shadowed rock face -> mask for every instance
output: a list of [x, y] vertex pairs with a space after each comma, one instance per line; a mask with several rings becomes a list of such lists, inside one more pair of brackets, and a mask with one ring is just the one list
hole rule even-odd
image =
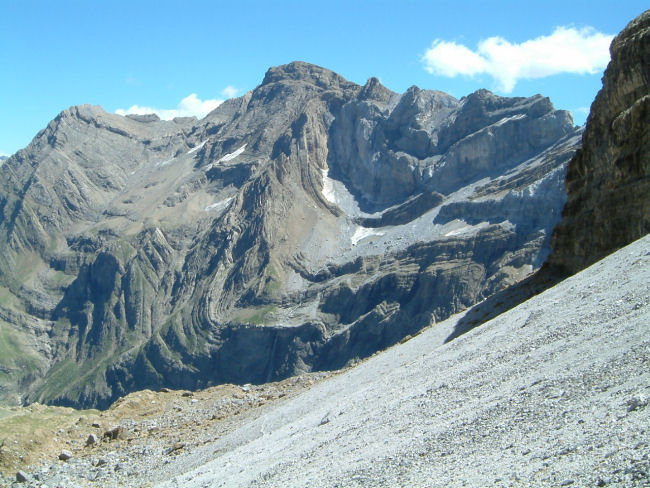
[[37, 401], [79, 406], [105, 406], [124, 393], [142, 388], [198, 388], [225, 382], [263, 382], [310, 370], [335, 368], [385, 347], [524, 278], [539, 267], [549, 252], [549, 238], [565, 200], [563, 185], [566, 163], [578, 146], [581, 134], [565, 111], [555, 111], [546, 97], [502, 98], [482, 89], [460, 100], [443, 93], [412, 88], [400, 96], [372, 78], [362, 87], [318, 66], [297, 62], [269, 69], [261, 85], [242, 97], [227, 101], [201, 121], [187, 117], [164, 122], [153, 116], [117, 116], [86, 105], [62, 111], [27, 147], [8, 159], [0, 169], [0, 348], [0, 397], [7, 402]]
[[614, 40], [610, 48], [611, 60], [603, 78], [603, 86], [592, 105], [581, 147], [569, 164], [566, 180], [568, 199], [562, 215], [562, 219], [553, 236], [553, 250], [548, 266], [564, 274], [573, 274], [621, 247], [647, 234], [650, 228], [650, 11], [646, 11], [626, 27]]

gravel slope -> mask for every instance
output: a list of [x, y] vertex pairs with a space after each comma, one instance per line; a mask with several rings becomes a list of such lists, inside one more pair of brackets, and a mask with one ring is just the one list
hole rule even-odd
[[[355, 368], [315, 385], [303, 394], [278, 405], [226, 435], [163, 466], [157, 474], [167, 480], [158, 487], [255, 486], [276, 487], [397, 486], [650, 486], [650, 410], [647, 406], [650, 389], [650, 235], [642, 239], [553, 288], [455, 340], [445, 344], [458, 316], [427, 330], [411, 340], [374, 357]], [[190, 466], [199, 466], [181, 475]]]

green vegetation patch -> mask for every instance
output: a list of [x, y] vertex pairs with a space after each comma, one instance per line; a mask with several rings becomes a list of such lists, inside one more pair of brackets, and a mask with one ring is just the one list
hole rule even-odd
[[44, 387], [41, 391], [41, 397], [47, 399], [55, 398], [64, 391], [69, 389], [72, 384], [78, 382], [81, 375], [80, 367], [72, 359], [66, 359], [57, 363], [49, 370], [44, 383]]
[[279, 266], [272, 261], [268, 265], [265, 270], [265, 274], [264, 293], [268, 295], [272, 295], [281, 290], [282, 286], [282, 276], [278, 270]]
[[28, 407], [19, 408], [12, 408], [0, 407], [0, 438], [6, 438], [10, 435], [35, 433], [40, 429], [58, 429], [62, 421], [67, 419], [76, 421], [80, 415], [89, 414], [99, 414], [98, 410], [76, 410], [71, 408], [47, 406], [35, 404]]
[[0, 285], [0, 306], [11, 308], [16, 302], [16, 298], [9, 288]]
[[269, 305], [262, 308], [239, 315], [236, 319], [236, 321], [241, 322], [245, 324], [258, 325], [267, 325], [267, 316], [277, 310], [277, 306], [273, 305]]
[[135, 248], [127, 241], [122, 239], [118, 239], [113, 245], [113, 251], [116, 256], [123, 263], [127, 263], [136, 253]]
[[38, 365], [38, 358], [24, 346], [24, 342], [20, 332], [16, 330], [4, 321], [0, 321], [0, 365], [4, 366], [10, 369], [18, 368], [31, 370], [36, 369]]
[[37, 272], [43, 268], [43, 262], [41, 256], [34, 252], [24, 251], [16, 256], [16, 261], [14, 267], [15, 271], [14, 276], [19, 283], [22, 284], [29, 282], [36, 276]]

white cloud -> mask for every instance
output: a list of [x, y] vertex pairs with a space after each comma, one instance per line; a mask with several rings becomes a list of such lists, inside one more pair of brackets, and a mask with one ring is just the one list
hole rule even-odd
[[116, 113], [120, 115], [135, 114], [147, 114], [154, 113], [164, 120], [169, 120], [175, 117], [194, 116], [200, 119], [204, 117], [210, 112], [219, 106], [224, 101], [216, 99], [202, 100], [194, 93], [193, 93], [181, 100], [176, 109], [161, 109], [150, 107], [134, 105], [127, 109], [117, 109]]
[[579, 29], [572, 27], [557, 27], [551, 35], [538, 37], [518, 44], [510, 42], [500, 37], [491, 37], [479, 42], [477, 50], [473, 51], [464, 45], [437, 39], [421, 58], [425, 69], [432, 74], [450, 77], [462, 75], [471, 76], [482, 74], [490, 75], [496, 81], [498, 89], [506, 93], [511, 92], [519, 80], [541, 78], [562, 73], [585, 74], [595, 74], [604, 69], [609, 61], [609, 46], [614, 36], [601, 33], [590, 27]]
[[232, 98], [236, 96], [240, 90], [235, 87], [231, 85], [229, 85], [221, 91], [221, 93], [224, 97], [228, 98]]

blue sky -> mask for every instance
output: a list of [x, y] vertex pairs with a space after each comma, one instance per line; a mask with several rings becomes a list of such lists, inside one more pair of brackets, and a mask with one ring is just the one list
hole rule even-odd
[[[295, 1], [120, 1], [56, 1], [0, 0], [0, 154], [11, 154], [29, 143], [30, 139], [64, 108], [83, 103], [97, 104], [112, 112], [136, 106], [156, 108], [164, 114], [202, 113], [225, 98], [251, 90], [260, 83], [268, 67], [301, 59], [333, 70], [359, 84], [376, 75], [388, 88], [401, 93], [411, 85], [441, 90], [459, 97], [484, 87], [503, 95], [524, 96], [540, 93], [550, 97], [556, 107], [573, 111], [579, 125], [601, 84], [602, 68], [597, 60], [604, 38], [615, 34], [647, 7], [647, 0], [479, 1], [389, 1], [333, 0], [325, 2]], [[578, 69], [584, 60], [583, 74], [565, 72]]]

